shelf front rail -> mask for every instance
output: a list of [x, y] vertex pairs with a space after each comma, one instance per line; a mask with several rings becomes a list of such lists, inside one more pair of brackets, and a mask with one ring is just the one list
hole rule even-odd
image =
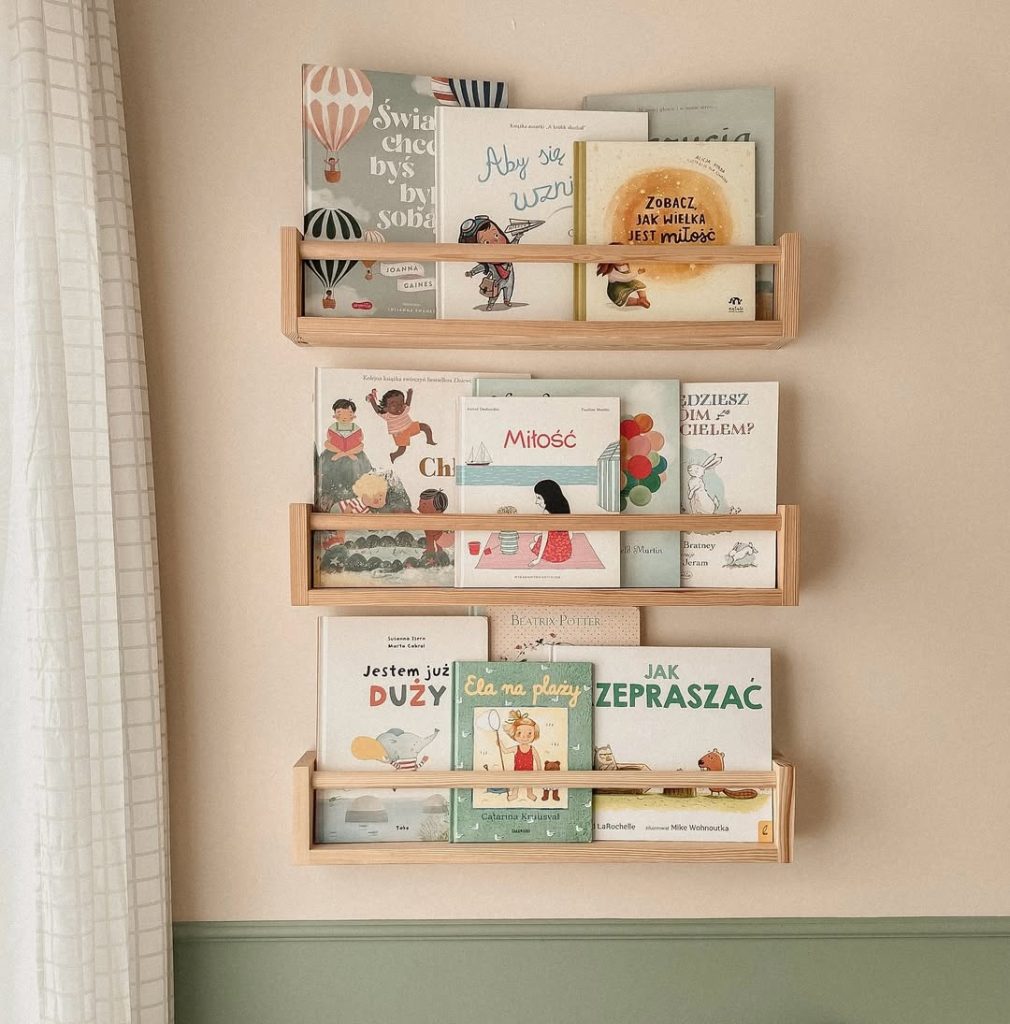
[[314, 512], [310, 504], [292, 504], [290, 512], [291, 603], [296, 606], [344, 606], [373, 607], [419, 604], [441, 606], [531, 604], [546, 605], [673, 606], [794, 606], [799, 604], [799, 506], [781, 504], [775, 513], [764, 515], [613, 515], [573, 514], [551, 516], [551, 528], [581, 530], [720, 532], [738, 530], [775, 532], [777, 536], [777, 575], [775, 588], [587, 588], [313, 587], [313, 531], [382, 532], [437, 530], [446, 531], [543, 530], [544, 515], [437, 514], [341, 515]]
[[[799, 277], [800, 237], [794, 233], [783, 234], [776, 245], [730, 246], [684, 245], [490, 245], [443, 243], [377, 243], [305, 239], [295, 227], [281, 228], [281, 331], [296, 344], [307, 346], [468, 349], [503, 347], [531, 349], [670, 349], [777, 348], [797, 336], [799, 319]], [[621, 260], [683, 264], [774, 264], [773, 320], [603, 322], [599, 321], [529, 321], [493, 318], [459, 320], [378, 318], [365, 315], [341, 317], [305, 316], [303, 300], [303, 263], [305, 259], [440, 262], [591, 263]]]
[[[522, 772], [522, 782], [533, 787], [631, 789], [668, 787], [687, 788], [716, 786], [774, 790], [774, 826], [768, 842], [736, 843], [598, 841], [578, 844], [506, 844], [380, 843], [318, 844], [314, 842], [313, 821], [316, 791], [335, 789], [389, 789], [391, 780], [389, 771], [317, 771], [315, 751], [307, 751], [294, 767], [294, 861], [299, 864], [407, 863], [481, 863], [579, 861], [759, 861], [789, 863], [793, 858], [794, 766], [776, 755], [771, 772], [629, 771]], [[514, 785], [517, 773], [474, 771], [430, 771], [396, 774], [396, 788], [478, 788]]]

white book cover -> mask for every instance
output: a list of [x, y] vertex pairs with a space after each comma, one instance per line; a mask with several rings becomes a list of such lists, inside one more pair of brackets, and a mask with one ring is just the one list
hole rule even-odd
[[[694, 514], [772, 514], [777, 509], [778, 382], [681, 383], [681, 496], [683, 512]], [[771, 588], [776, 586], [776, 533], [761, 531], [726, 531], [710, 533], [688, 532], [681, 533], [681, 577], [683, 587], [724, 587]]]
[[463, 398], [459, 400], [460, 431], [457, 475], [462, 513], [544, 514], [543, 531], [497, 530], [489, 534], [460, 531], [457, 549], [457, 578], [461, 587], [620, 587], [620, 545], [618, 531], [574, 531], [551, 528], [550, 515], [567, 513], [618, 513], [620, 488], [619, 401], [616, 397], [602, 398]]
[[[576, 241], [591, 244], [698, 246], [753, 245], [755, 238], [755, 147], [753, 142], [650, 142], [619, 145], [611, 142], [592, 141], [576, 145]], [[611, 263], [579, 264], [575, 272], [577, 318], [635, 323], [652, 321], [755, 320], [755, 268], [745, 264], [643, 262], [621, 259]]]
[[476, 374], [461, 371], [315, 369], [315, 509], [321, 512], [361, 514], [362, 532], [316, 531], [313, 538], [313, 575], [315, 587], [416, 586], [452, 586], [454, 581], [454, 539], [450, 531], [383, 531], [379, 516], [390, 513], [438, 513], [458, 511], [455, 465], [458, 421], [456, 399], [473, 393]]
[[640, 641], [641, 611], [636, 607], [576, 606], [523, 606], [491, 606], [487, 610], [490, 635], [490, 657], [492, 661], [539, 661], [551, 657], [545, 649], [555, 645], [638, 645]]
[[[319, 641], [317, 767], [321, 770], [362, 771], [388, 769], [392, 784], [399, 773], [449, 770], [451, 766], [452, 722], [452, 663], [459, 659], [486, 660], [488, 644], [487, 619], [471, 616], [356, 617], [330, 615], [319, 619]], [[448, 841], [448, 790], [403, 788], [386, 790], [317, 790], [315, 834], [317, 842]]]
[[[639, 112], [441, 108], [436, 111], [437, 164], [436, 177], [436, 241], [441, 242], [571, 244], [573, 239], [573, 145], [576, 140], [595, 139], [641, 141], [648, 139], [648, 114]], [[441, 263], [437, 275], [437, 316], [448, 319], [488, 318], [571, 320], [573, 316], [571, 264], [485, 263]]]
[[712, 780], [707, 786], [623, 791], [596, 790], [594, 798], [594, 840], [773, 842], [773, 791], [719, 785], [720, 771], [769, 771], [772, 765], [771, 724], [771, 660], [768, 648], [639, 647], [552, 647], [552, 661], [591, 662], [594, 681], [594, 769], [608, 771], [667, 770], [710, 771]]
[[[620, 440], [621, 467], [620, 512], [630, 514], [677, 514], [680, 510], [679, 428], [680, 412], [680, 381], [671, 379], [645, 380], [623, 379], [531, 379], [515, 380], [481, 377], [476, 382], [476, 396], [574, 396], [617, 395], [621, 405]], [[675, 588], [680, 586], [680, 534], [675, 531], [629, 531], [620, 533], [622, 585], [626, 587], [660, 587]]]

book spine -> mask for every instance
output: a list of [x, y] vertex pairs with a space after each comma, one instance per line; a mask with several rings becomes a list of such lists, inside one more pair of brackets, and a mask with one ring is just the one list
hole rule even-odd
[[[574, 159], [573, 174], [575, 197], [573, 217], [574, 244], [586, 244], [586, 176], [586, 147], [584, 141], [575, 141], [574, 146]], [[585, 294], [587, 265], [583, 263], [574, 263], [573, 268], [574, 296], [573, 301], [573, 318], [578, 321], [586, 320]]]
[[[460, 679], [459, 664], [454, 661], [452, 671], [452, 704], [451, 727], [451, 752], [450, 769], [455, 770], [457, 762], [459, 717], [457, 695], [460, 690]], [[458, 809], [457, 790], [451, 788], [448, 792], [449, 806], [449, 842], [453, 844], [456, 840], [458, 821]]]
[[[435, 147], [435, 176], [434, 188], [435, 196], [435, 242], [445, 241], [443, 214], [444, 205], [440, 201], [440, 192], [445, 182], [442, 154], [443, 121], [440, 108], [436, 108], [434, 137]], [[443, 318], [445, 306], [443, 290], [445, 285], [445, 277], [443, 263], [434, 263], [435, 279], [435, 304], [434, 317], [438, 319]]]

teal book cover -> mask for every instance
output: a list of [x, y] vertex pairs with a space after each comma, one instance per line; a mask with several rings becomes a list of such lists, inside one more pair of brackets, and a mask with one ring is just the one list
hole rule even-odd
[[515, 786], [454, 790], [451, 805], [450, 837], [453, 842], [489, 843], [500, 842], [589, 842], [592, 834], [592, 790], [584, 788], [536, 787], [521, 784], [522, 771], [590, 770], [592, 766], [592, 669], [589, 663], [493, 662], [466, 661], [453, 664], [453, 770], [515, 771]]
[[[620, 408], [620, 512], [630, 514], [677, 514], [681, 511], [680, 446], [681, 389], [679, 380], [585, 379], [510, 379], [481, 377], [476, 380], [476, 395], [484, 397], [522, 396], [617, 397]], [[626, 587], [680, 587], [680, 533], [675, 531], [629, 531], [620, 534], [621, 582]]]
[[[698, 90], [586, 96], [582, 105], [588, 110], [646, 111], [649, 117], [649, 137], [651, 141], [722, 141], [755, 143], [756, 241], [760, 245], [775, 244], [774, 202], [775, 90], [769, 87]], [[772, 315], [772, 266], [757, 266], [757, 319], [770, 319]]]

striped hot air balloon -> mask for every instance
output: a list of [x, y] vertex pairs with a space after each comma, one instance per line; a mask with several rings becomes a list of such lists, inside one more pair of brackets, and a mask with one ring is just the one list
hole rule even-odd
[[[366, 242], [378, 243], [382, 243], [386, 241], [385, 236], [380, 232], [373, 229], [369, 229], [363, 233], [362, 240]], [[376, 261], [373, 259], [364, 259], [361, 261], [365, 269], [365, 280], [373, 280], [372, 267]]]
[[303, 68], [303, 109], [305, 123], [328, 152], [324, 161], [324, 175], [327, 182], [339, 182], [341, 175], [337, 153], [362, 127], [371, 111], [373, 102], [372, 86], [365, 74], [357, 69], [325, 65], [308, 65]]
[[480, 80], [438, 77], [431, 80], [433, 95], [438, 102], [447, 105], [458, 105], [468, 107], [483, 107], [487, 108], [508, 107], [508, 91], [506, 83]]
[[[304, 237], [325, 241], [361, 239], [362, 231], [356, 219], [347, 210], [319, 208], [306, 213], [304, 220]], [[337, 284], [356, 264], [356, 260], [307, 259], [303, 263], [318, 279], [326, 291], [322, 303], [324, 309], [335, 309], [337, 304], [331, 292]]]

